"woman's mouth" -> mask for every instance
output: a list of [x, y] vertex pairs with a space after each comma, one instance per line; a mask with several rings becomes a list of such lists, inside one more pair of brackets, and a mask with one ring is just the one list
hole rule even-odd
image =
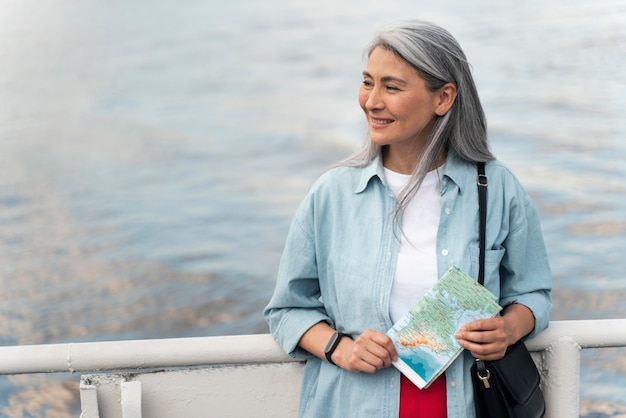
[[382, 126], [390, 124], [395, 121], [392, 119], [377, 119], [371, 118], [371, 125]]

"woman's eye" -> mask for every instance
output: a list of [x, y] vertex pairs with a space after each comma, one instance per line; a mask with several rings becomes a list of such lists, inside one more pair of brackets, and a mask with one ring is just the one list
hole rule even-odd
[[361, 83], [363, 83], [363, 86], [370, 87], [372, 86], [372, 83], [370, 81], [366, 80], [365, 80]]
[[387, 87], [386, 85], [386, 89], [390, 91], [399, 91], [400, 89], [394, 86], [392, 86], [388, 85]]

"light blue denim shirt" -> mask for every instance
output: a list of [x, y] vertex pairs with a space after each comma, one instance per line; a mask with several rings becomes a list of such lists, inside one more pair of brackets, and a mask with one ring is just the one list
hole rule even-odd
[[[300, 417], [357, 417], [398, 418], [400, 373], [393, 366], [372, 374], [348, 372], [311, 355], [297, 346], [302, 335], [314, 324], [324, 320], [337, 330], [358, 337], [366, 328], [386, 332], [392, 325], [389, 310], [389, 300], [399, 246], [399, 232], [393, 216], [397, 201], [385, 181], [381, 159], [377, 158], [364, 168], [342, 167], [331, 169], [319, 178], [299, 207], [291, 225], [279, 269], [275, 292], [264, 313], [274, 338], [290, 356], [307, 358], [301, 390]], [[484, 285], [500, 299], [501, 305], [517, 302], [530, 308], [535, 316], [535, 328], [530, 337], [548, 327], [551, 304], [551, 275], [537, 212], [529, 197], [513, 174], [501, 162], [493, 161], [486, 165], [488, 180], [487, 250]], [[436, 252], [439, 277], [453, 264], [476, 278], [478, 271], [478, 203], [475, 164], [465, 162], [450, 153], [443, 168], [440, 184], [441, 194], [441, 218], [438, 231]], [[474, 418], [473, 396], [469, 369], [474, 359], [466, 351], [446, 370], [448, 418]]]

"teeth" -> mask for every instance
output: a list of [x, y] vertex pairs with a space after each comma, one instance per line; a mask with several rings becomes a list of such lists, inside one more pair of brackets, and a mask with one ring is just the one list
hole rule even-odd
[[372, 122], [378, 124], [388, 124], [392, 122], [392, 120], [386, 120], [376, 119], [372, 119]]

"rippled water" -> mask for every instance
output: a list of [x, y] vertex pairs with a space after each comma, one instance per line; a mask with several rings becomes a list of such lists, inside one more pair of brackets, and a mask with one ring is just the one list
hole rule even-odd
[[[622, 114], [626, 104], [626, 3], [610, 0], [592, 4], [579, 0], [509, 2], [444, 0], [431, 4], [397, 0], [383, 3], [318, 1], [304, 2], [234, 0], [229, 2], [138, 0], [131, 2], [0, 0], [0, 343], [5, 345], [268, 332], [260, 312], [270, 296], [282, 245], [294, 209], [323, 168], [360, 146], [365, 131], [356, 99], [363, 64], [362, 51], [377, 25], [400, 18], [418, 17], [444, 24], [459, 39], [470, 59], [487, 114], [494, 151], [518, 173], [540, 209], [554, 274], [554, 319], [626, 318], [626, 181], [626, 122]], [[0, 377], [0, 416], [77, 416], [77, 376]], [[626, 354], [623, 350], [595, 351], [583, 353], [583, 415], [594, 418], [626, 413]]]

